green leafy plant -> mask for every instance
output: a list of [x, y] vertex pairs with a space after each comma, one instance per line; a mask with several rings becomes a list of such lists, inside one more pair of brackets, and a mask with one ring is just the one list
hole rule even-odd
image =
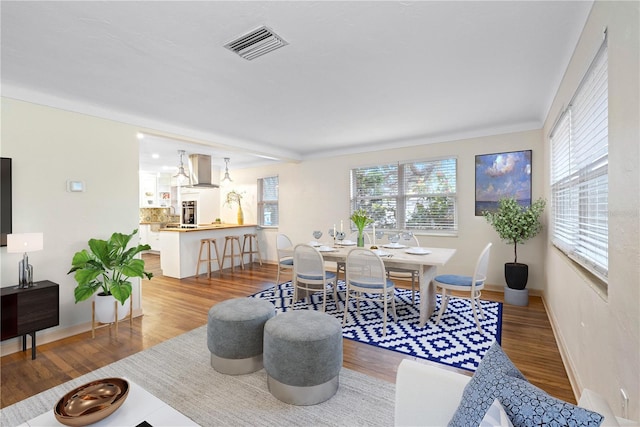
[[542, 228], [540, 217], [546, 205], [546, 201], [541, 198], [531, 203], [530, 207], [522, 207], [514, 197], [504, 198], [499, 200], [498, 209], [496, 212], [483, 211], [483, 215], [487, 222], [492, 225], [499, 235], [506, 243], [514, 245], [514, 263], [517, 263], [517, 244], [521, 244], [538, 234]]
[[75, 299], [76, 303], [90, 298], [94, 293], [100, 291], [107, 295], [111, 295], [122, 304], [131, 296], [132, 286], [129, 277], [152, 278], [154, 274], [144, 271], [145, 262], [141, 259], [135, 258], [138, 253], [150, 249], [150, 245], [139, 245], [126, 249], [131, 239], [138, 232], [137, 228], [131, 234], [113, 233], [109, 240], [93, 239], [88, 240], [89, 248], [75, 253], [72, 260], [72, 267], [67, 274], [75, 273], [74, 278], [78, 284], [74, 290]]
[[358, 235], [362, 235], [365, 227], [373, 222], [373, 220], [364, 209], [360, 208], [362, 209], [355, 210], [350, 217], [351, 220], [355, 225], [358, 230]]
[[230, 206], [228, 207], [232, 207], [234, 203], [237, 203], [239, 209], [240, 207], [241, 209], [241, 202], [244, 193], [237, 192], [236, 190], [231, 190], [233, 191], [228, 192], [226, 196], [226, 198], [224, 204]]

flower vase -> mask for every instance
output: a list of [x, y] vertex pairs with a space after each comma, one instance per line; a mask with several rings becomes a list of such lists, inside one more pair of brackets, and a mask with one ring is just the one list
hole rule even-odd
[[363, 232], [359, 230], [358, 232], [357, 241], [357, 247], [364, 247], [364, 237]]
[[243, 225], [244, 223], [244, 218], [242, 209], [239, 205], [237, 215], [237, 221], [238, 225]]

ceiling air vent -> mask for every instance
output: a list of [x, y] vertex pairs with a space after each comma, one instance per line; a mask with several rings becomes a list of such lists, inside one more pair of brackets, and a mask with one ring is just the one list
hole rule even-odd
[[288, 44], [288, 43], [266, 26], [262, 26], [226, 44], [224, 47], [236, 53], [247, 60], [251, 60]]

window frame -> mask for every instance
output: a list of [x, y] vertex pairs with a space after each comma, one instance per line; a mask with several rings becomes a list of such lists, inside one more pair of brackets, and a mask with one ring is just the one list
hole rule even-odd
[[[567, 107], [560, 113], [549, 134], [550, 158], [551, 227], [550, 236], [552, 245], [596, 279], [600, 287], [606, 292], [608, 287], [609, 251], [608, 229], [609, 225], [608, 210], [608, 74], [608, 48], [606, 35]], [[591, 132], [585, 133], [590, 137], [583, 137], [585, 128]], [[585, 108], [590, 112], [584, 116]], [[575, 120], [577, 115], [581, 120]]]
[[[258, 178], [257, 183], [258, 190], [257, 194], [258, 198], [257, 205], [257, 211], [258, 225], [262, 228], [279, 228], [279, 175], [271, 175], [260, 178]], [[276, 187], [276, 200], [265, 200], [264, 185], [265, 180], [274, 178], [277, 180]], [[275, 206], [275, 211], [278, 212], [276, 224], [264, 224], [265, 212], [265, 206]]]
[[[440, 157], [416, 160], [410, 160], [364, 166], [351, 167], [350, 172], [350, 213], [364, 206], [362, 201], [371, 200], [382, 200], [386, 201], [382, 205], [386, 210], [393, 209], [395, 214], [395, 227], [386, 227], [376, 219], [376, 229], [387, 232], [398, 232], [407, 230], [419, 235], [458, 236], [458, 197], [457, 193], [458, 171], [458, 156], [442, 156]], [[429, 191], [408, 193], [405, 188], [407, 183], [405, 172], [409, 165], [421, 165], [431, 163], [441, 166], [443, 161], [453, 161], [453, 191], [445, 192], [441, 191], [435, 192]], [[451, 225], [447, 227], [422, 227], [408, 226], [407, 209], [411, 199], [422, 198], [439, 198], [444, 197], [449, 198], [452, 211]], [[373, 195], [364, 196], [357, 193], [364, 193], [358, 186], [356, 174], [364, 170], [373, 170], [377, 168], [395, 175], [390, 187], [395, 187], [395, 191], [390, 191]], [[447, 168], [440, 168], [430, 172], [447, 171]], [[355, 226], [350, 223], [350, 229], [355, 231]]]

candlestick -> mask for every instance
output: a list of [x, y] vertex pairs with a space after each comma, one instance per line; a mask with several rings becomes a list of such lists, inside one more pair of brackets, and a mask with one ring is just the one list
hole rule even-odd
[[335, 248], [336, 236], [336, 226], [334, 223], [333, 228], [333, 245]]
[[375, 228], [375, 224], [373, 224], [373, 243], [374, 247], [376, 243], [376, 235]]
[[343, 220], [341, 220], [340, 225], [340, 232], [343, 232]]

